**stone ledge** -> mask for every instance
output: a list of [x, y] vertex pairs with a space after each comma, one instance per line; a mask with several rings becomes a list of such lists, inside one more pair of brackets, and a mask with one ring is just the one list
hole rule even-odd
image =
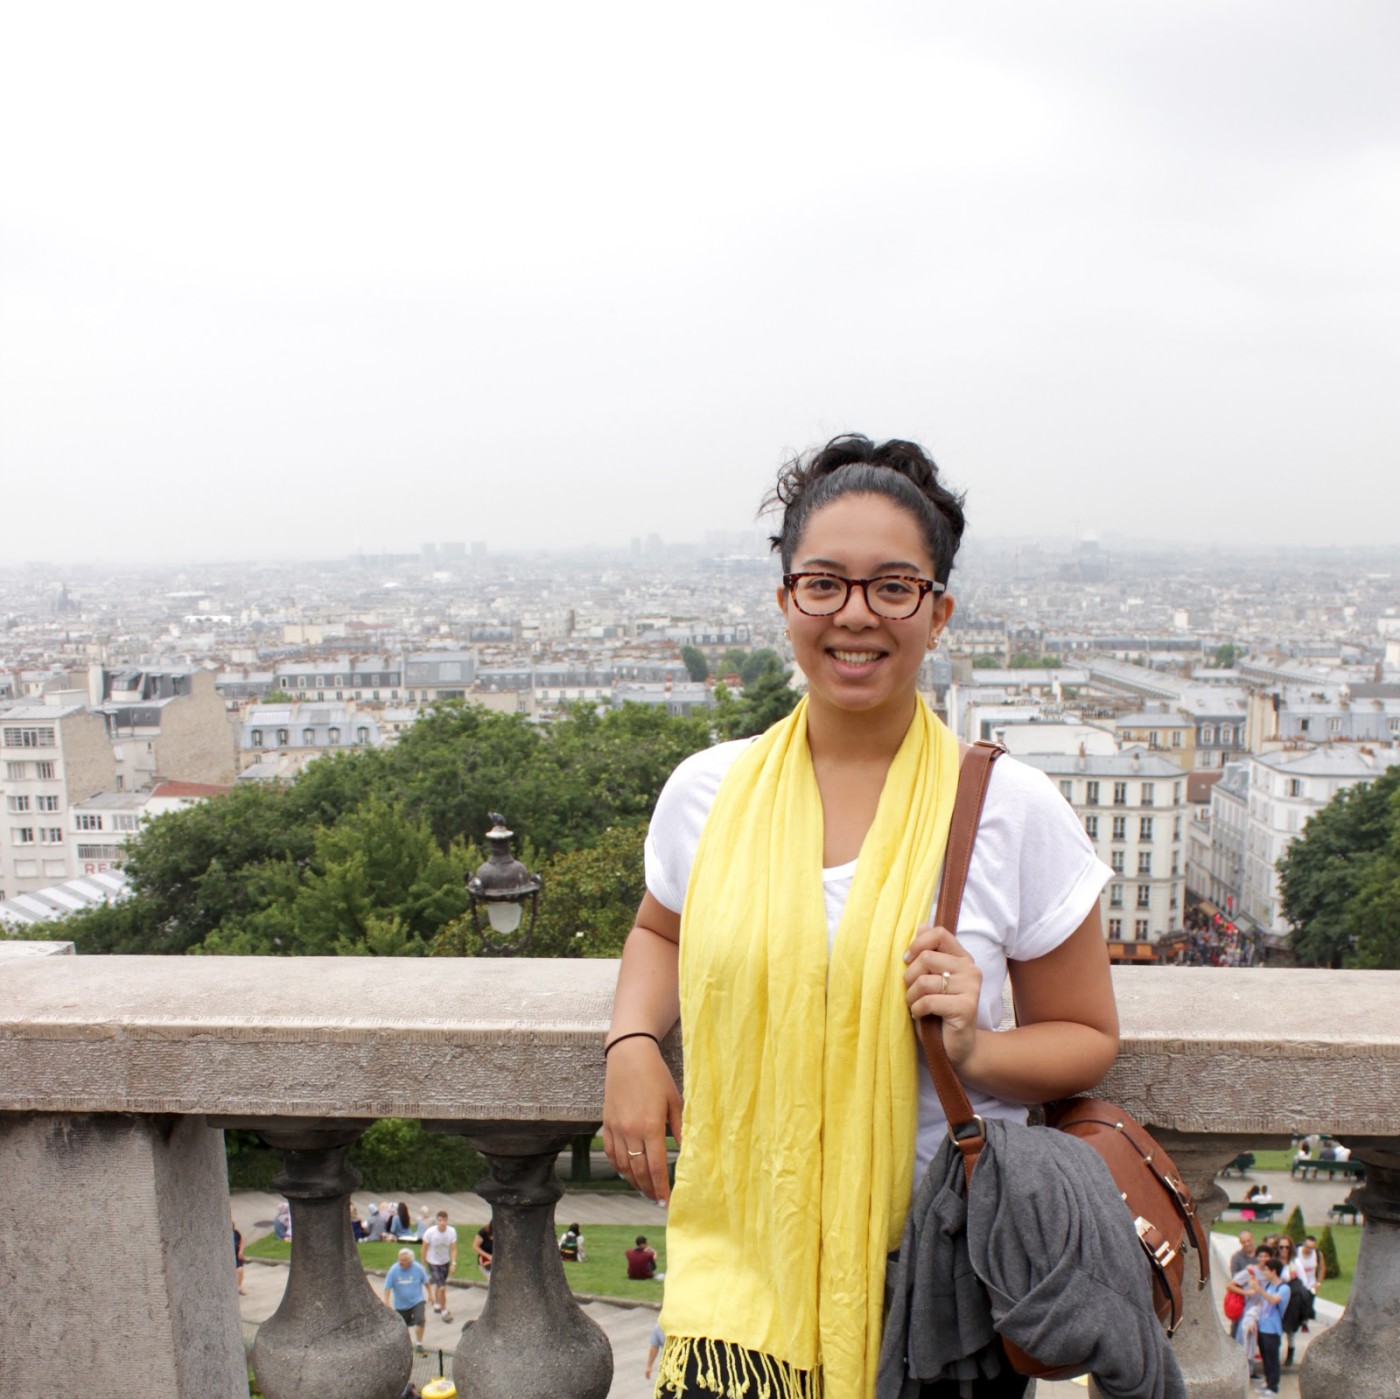
[[[596, 1122], [601, 1114], [603, 1070], [600, 1042], [610, 1012], [616, 962], [583, 960], [26, 957], [7, 962], [0, 978], [0, 1111], [209, 1114], [224, 1117], [417, 1117], [455, 1121]], [[1114, 973], [1123, 1033], [1123, 1051], [1101, 1088], [1148, 1123], [1188, 1132], [1274, 1134], [1316, 1129], [1377, 1136], [1400, 1135], [1400, 972], [1123, 967]], [[679, 1046], [673, 1036], [667, 1055], [679, 1068]]]

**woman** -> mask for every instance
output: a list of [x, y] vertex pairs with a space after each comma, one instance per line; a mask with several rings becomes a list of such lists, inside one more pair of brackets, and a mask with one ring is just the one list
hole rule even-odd
[[[947, 584], [964, 525], [962, 506], [917, 444], [847, 436], [785, 466], [769, 502], [781, 510], [779, 607], [809, 691], [792, 715], [755, 741], [722, 744], [681, 763], [658, 800], [646, 846], [647, 890], [624, 950], [607, 1052], [603, 1143], [617, 1171], [648, 1195], [671, 1203], [660, 1393], [695, 1396], [765, 1385], [784, 1395], [863, 1399], [874, 1390], [887, 1251], [897, 1246], [913, 1185], [945, 1136], [942, 1108], [916, 1052], [910, 1016], [939, 1015], [948, 1053], [980, 1114], [1024, 1118], [1024, 1106], [1094, 1085], [1113, 1059], [1118, 1033], [1097, 899], [1108, 876], [1064, 800], [1041, 773], [1004, 758], [995, 765], [957, 931], [928, 926], [962, 756], [957, 742], [918, 698], [918, 670], [954, 611]], [[687, 1095], [684, 1109], [658, 1043], [680, 1016], [684, 1027]], [[997, 1034], [1006, 971], [1015, 991], [1020, 1027]], [[683, 1145], [671, 1195], [665, 1147], [668, 1128]], [[1020, 1394], [1024, 1383], [1012, 1376], [985, 1393]]]
[[488, 1222], [482, 1226], [474, 1238], [473, 1245], [479, 1267], [484, 1276], [489, 1279], [492, 1265], [494, 1248], [493, 1226]]

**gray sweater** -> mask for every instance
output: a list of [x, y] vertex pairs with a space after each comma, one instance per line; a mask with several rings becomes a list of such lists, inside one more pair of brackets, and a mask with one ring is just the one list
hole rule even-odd
[[987, 1139], [966, 1195], [961, 1154], [946, 1140], [915, 1195], [901, 1245], [887, 1276], [887, 1313], [877, 1379], [877, 1399], [917, 1399], [921, 1381], [964, 1380], [969, 1396], [976, 1378], [997, 1374], [1004, 1363], [992, 1333], [1000, 1333], [1045, 1364], [1082, 1364], [1108, 1399], [1188, 1399], [1185, 1384], [1152, 1305], [1149, 1265], [1108, 1169], [1090, 1146], [1064, 1133], [989, 1119]]

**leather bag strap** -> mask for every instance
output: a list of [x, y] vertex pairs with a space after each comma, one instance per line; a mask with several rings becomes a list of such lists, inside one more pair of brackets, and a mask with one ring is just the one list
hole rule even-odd
[[[979, 741], [963, 756], [945, 856], [940, 891], [934, 917], [935, 924], [956, 933], [959, 912], [993, 763], [1005, 750], [995, 744]], [[961, 1152], [966, 1175], [969, 1180], [985, 1140], [982, 1121], [975, 1113], [944, 1048], [941, 1018], [934, 1016], [922, 1017], [917, 1027], [926, 1062], [947, 1118], [949, 1133]]]

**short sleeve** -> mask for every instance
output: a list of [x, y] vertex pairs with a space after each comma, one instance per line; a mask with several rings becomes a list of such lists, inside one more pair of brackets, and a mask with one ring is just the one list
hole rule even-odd
[[1004, 756], [995, 764], [970, 869], [963, 910], [994, 940], [1001, 943], [1006, 959], [1030, 961], [1057, 948], [1088, 917], [1112, 872], [1097, 856], [1073, 811], [1044, 772]]
[[696, 850], [706, 820], [726, 771], [750, 740], [734, 740], [690, 755], [675, 768], [656, 802], [644, 847], [645, 876], [647, 891], [665, 907], [679, 914], [682, 910]]

